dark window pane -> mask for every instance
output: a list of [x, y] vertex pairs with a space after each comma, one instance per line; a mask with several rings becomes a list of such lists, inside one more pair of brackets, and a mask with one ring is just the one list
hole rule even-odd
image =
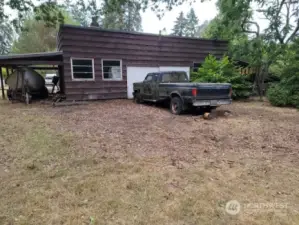
[[80, 66], [80, 65], [83, 66], [88, 66], [92, 67], [92, 60], [88, 59], [84, 60], [86, 59], [73, 59], [72, 64], [73, 62], [73, 66], [77, 66], [75, 65]]
[[76, 79], [93, 79], [93, 74], [91, 73], [73, 73], [73, 77]]
[[200, 63], [194, 63], [193, 66], [193, 72], [198, 72], [198, 69], [203, 65]]
[[91, 59], [73, 59], [72, 61], [73, 69], [73, 78], [76, 79], [93, 79], [93, 64]]
[[116, 66], [120, 66], [120, 61], [113, 61], [107, 60], [103, 60], [103, 66], [105, 67]]
[[104, 79], [112, 79], [112, 73], [108, 72], [104, 72]]
[[82, 66], [78, 67], [79, 66], [73, 66], [73, 72], [88, 72], [92, 73], [93, 72], [93, 68], [91, 67], [86, 67]]

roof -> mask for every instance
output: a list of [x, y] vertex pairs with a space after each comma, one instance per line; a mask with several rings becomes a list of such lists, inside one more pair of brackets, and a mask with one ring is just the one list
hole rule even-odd
[[222, 42], [228, 42], [227, 40], [213, 39], [201, 38], [189, 37], [185, 37], [170, 35], [163, 35], [157, 34], [147, 33], [132, 31], [127, 31], [112, 29], [106, 29], [98, 27], [85, 27], [77, 25], [62, 24], [61, 26], [60, 24], [60, 32], [62, 28], [71, 28], [85, 30], [101, 31], [105, 32], [118, 33], [129, 34], [145, 36], [161, 37], [168, 37], [182, 39], [201, 40], [206, 41], [210, 41], [212, 40]]
[[40, 53], [32, 53], [18, 54], [4, 55], [0, 55], [0, 60], [15, 59], [19, 59], [38, 58], [45, 58], [58, 56], [62, 56], [63, 54], [63, 52], [44, 52]]
[[17, 66], [22, 65], [47, 65], [47, 64], [51, 65], [60, 64], [61, 61], [62, 63], [63, 56], [63, 52], [42, 52], [40, 53], [30, 53], [22, 54], [2, 55], [0, 57], [0, 65], [13, 65]]

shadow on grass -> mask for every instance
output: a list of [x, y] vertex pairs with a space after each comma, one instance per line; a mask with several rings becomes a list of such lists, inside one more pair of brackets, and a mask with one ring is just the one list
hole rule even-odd
[[[213, 114], [213, 118], [218, 117], [225, 117], [229, 114], [233, 114], [232, 113], [231, 111], [222, 109], [218, 107], [216, 109], [212, 109], [209, 107], [193, 107], [184, 111], [180, 116], [203, 116], [205, 112], [206, 113], [211, 113]], [[143, 105], [150, 107], [155, 107], [167, 112], [171, 114], [170, 109], [169, 103], [161, 102], [156, 103], [148, 102], [144, 102]]]

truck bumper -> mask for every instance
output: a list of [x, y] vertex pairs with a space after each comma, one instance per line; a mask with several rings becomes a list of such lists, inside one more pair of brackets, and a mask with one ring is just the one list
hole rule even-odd
[[219, 100], [197, 100], [193, 101], [192, 105], [196, 107], [205, 106], [214, 106], [227, 105], [232, 103], [232, 100], [230, 99], [221, 99]]

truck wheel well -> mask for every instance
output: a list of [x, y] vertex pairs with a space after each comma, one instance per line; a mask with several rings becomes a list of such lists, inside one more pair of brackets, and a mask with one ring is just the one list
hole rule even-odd
[[181, 96], [180, 95], [176, 93], [173, 93], [169, 96], [172, 98], [176, 97], [181, 98]]

